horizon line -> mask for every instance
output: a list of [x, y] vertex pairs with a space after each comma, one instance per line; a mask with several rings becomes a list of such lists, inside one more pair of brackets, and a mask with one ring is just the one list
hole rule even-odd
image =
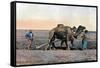
[[[43, 31], [43, 29], [17, 29], [15, 30], [39, 30]], [[48, 29], [44, 29], [45, 30], [50, 30]], [[91, 31], [93, 30], [89, 30], [87, 31]], [[97, 31], [92, 31], [95, 32]], [[51, 30], [52, 30], [52, 29], [51, 28]]]

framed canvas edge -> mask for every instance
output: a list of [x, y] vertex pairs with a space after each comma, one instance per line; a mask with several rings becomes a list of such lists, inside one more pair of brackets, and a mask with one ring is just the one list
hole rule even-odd
[[11, 19], [10, 22], [11, 20], [10, 26], [11, 24], [10, 31], [11, 29], [10, 33], [10, 38], [11, 36], [10, 41], [10, 45], [11, 45], [10, 49], [11, 47], [10, 52], [10, 65], [15, 67], [16, 65], [16, 2], [11, 2], [10, 5], [10, 15], [11, 13], [10, 18]]
[[[84, 5], [70, 4], [66, 4], [52, 3], [36, 2], [21, 1], [13, 1], [11, 2], [10, 3], [10, 15], [11, 13], [10, 18], [10, 22], [11, 20], [10, 27], [11, 25], [10, 30], [11, 30], [10, 33], [10, 38], [11, 36], [10, 41], [10, 46], [11, 44], [10, 49], [11, 47], [10, 52], [10, 65], [14, 67], [28, 66], [35, 66], [39, 65], [37, 66], [42, 65], [50, 65], [63, 64], [76, 63], [83, 63], [94, 62], [98, 62], [98, 6], [90, 5]], [[78, 61], [74, 62], [69, 62], [55, 63], [39, 64], [35, 64], [23, 65], [16, 65], [16, 3], [22, 3], [35, 4], [39, 4], [52, 5], [66, 6], [71, 6], [84, 7], [95, 7], [96, 9], [96, 60], [90, 61], [82, 61], [76, 62]]]

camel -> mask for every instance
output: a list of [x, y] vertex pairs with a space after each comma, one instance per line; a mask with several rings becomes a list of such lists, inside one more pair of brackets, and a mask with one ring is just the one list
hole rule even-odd
[[62, 45], [65, 41], [66, 47], [66, 49], [69, 49], [68, 42], [69, 41], [70, 41], [72, 46], [73, 46], [73, 42], [76, 37], [77, 40], [77, 36], [81, 34], [81, 33], [87, 28], [81, 25], [80, 24], [78, 28], [75, 27], [75, 25], [72, 29], [70, 26], [65, 26], [62, 24], [58, 24], [57, 27], [56, 27], [51, 30], [50, 29], [49, 36], [49, 45], [47, 49], [49, 50], [51, 48], [51, 44], [53, 48], [56, 48], [55, 43], [55, 39], [57, 39], [61, 40], [61, 48], [62, 46]]

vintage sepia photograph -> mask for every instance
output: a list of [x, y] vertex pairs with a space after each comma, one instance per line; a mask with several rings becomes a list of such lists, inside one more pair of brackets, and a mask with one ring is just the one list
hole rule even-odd
[[97, 7], [88, 6], [62, 5], [50, 4], [32, 3], [16, 3], [16, 64], [17, 66], [24, 65], [28, 65], [47, 64], [54, 64], [65, 63], [82, 62], [86, 62], [97, 61], [97, 28], [96, 13]]

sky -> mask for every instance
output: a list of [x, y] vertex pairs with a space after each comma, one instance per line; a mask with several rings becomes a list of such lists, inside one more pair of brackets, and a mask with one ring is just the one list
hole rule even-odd
[[16, 25], [17, 29], [25, 29], [40, 30], [50, 30], [55, 27], [58, 25], [56, 24], [64, 24], [65, 26], [69, 26], [71, 27], [76, 26], [77, 28], [80, 24], [81, 25], [85, 26], [87, 30], [92, 31], [96, 31], [96, 8], [94, 7], [82, 7], [70, 6], [66, 6], [52, 5], [36, 4], [21, 3], [17, 3], [16, 9], [17, 11], [16, 10], [17, 15], [16, 13], [17, 17], [15, 18], [17, 18], [17, 22]]

